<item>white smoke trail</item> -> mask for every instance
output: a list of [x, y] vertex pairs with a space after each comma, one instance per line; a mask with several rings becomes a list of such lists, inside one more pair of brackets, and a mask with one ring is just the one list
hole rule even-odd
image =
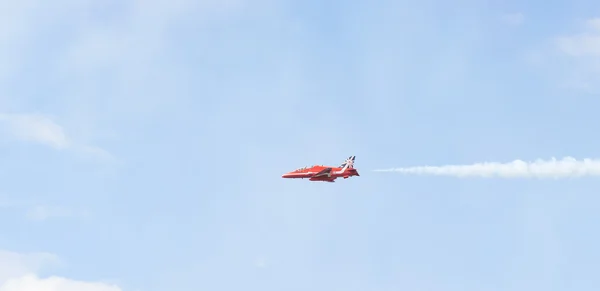
[[507, 163], [503, 163], [489, 162], [466, 165], [425, 166], [374, 170], [380, 172], [399, 172], [405, 174], [411, 174], [449, 176], [462, 178], [467, 177], [476, 177], [491, 178], [495, 177], [506, 178], [552, 178], [556, 179], [573, 177], [594, 176], [600, 176], [600, 160], [586, 159], [580, 160], [570, 157], [566, 157], [561, 160], [552, 159], [547, 161], [541, 160], [537, 160], [533, 162], [526, 162], [521, 160], [517, 160]]

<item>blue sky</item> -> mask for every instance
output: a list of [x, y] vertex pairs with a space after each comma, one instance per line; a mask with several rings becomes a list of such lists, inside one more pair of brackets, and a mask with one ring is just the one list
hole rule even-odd
[[[592, 178], [553, 180], [458, 179], [371, 172], [380, 168], [575, 157], [600, 158], [600, 139], [595, 137], [600, 56], [599, 4], [593, 1], [491, 1], [278, 1], [216, 0], [130, 1], [25, 1], [0, 1], [0, 138], [3, 186], [0, 190], [0, 250], [0, 291], [32, 291], [51, 285], [54, 291], [255, 290], [598, 290], [600, 281], [596, 276], [599, 237], [593, 232], [598, 217], [596, 183]], [[356, 166], [362, 176], [331, 184], [280, 179], [282, 173], [315, 163], [339, 165], [349, 155], [356, 155]], [[49, 276], [60, 278], [66, 283], [55, 286]]]

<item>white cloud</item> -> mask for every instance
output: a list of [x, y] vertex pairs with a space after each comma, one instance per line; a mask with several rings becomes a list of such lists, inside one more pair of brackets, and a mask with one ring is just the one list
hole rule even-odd
[[598, 32], [600, 32], [600, 18], [593, 18], [586, 21], [586, 26]]
[[[77, 131], [77, 136], [86, 140], [94, 140], [99, 132], [110, 132], [112, 136], [119, 135], [118, 128], [130, 125], [172, 105], [177, 106], [186, 90], [185, 69], [169, 58], [176, 58], [176, 54], [166, 53], [174, 38], [179, 38], [181, 29], [174, 30], [179, 25], [185, 29], [193, 25], [195, 31], [203, 29], [202, 24], [229, 20], [232, 14], [242, 13], [248, 4], [247, 0], [202, 1], [184, 0], [137, 0], [115, 1], [61, 0], [59, 6], [52, 2], [37, 0], [12, 1], [0, 0], [0, 72], [0, 83], [15, 80], [20, 81], [23, 66], [37, 53], [48, 54], [47, 63], [39, 67], [57, 89], [50, 98], [58, 109], [52, 112], [60, 113], [62, 124], [72, 131]], [[35, 139], [57, 148], [72, 148], [72, 136], [62, 136], [56, 127], [52, 134], [42, 138], [40, 133], [34, 134]], [[23, 96], [16, 96], [0, 105], [0, 111], [25, 112], [35, 111]], [[94, 153], [98, 156], [110, 157], [108, 153], [99, 148], [88, 146], [79, 146], [79, 153]], [[253, 1], [252, 5], [261, 5], [262, 1]], [[0, 95], [4, 89], [0, 85]]]
[[47, 117], [39, 114], [0, 114], [0, 121], [7, 125], [7, 130], [13, 135], [23, 140], [41, 143], [52, 147], [56, 149], [64, 149], [70, 146], [71, 142], [67, 137], [62, 127], [57, 124]]
[[577, 57], [600, 57], [600, 18], [594, 18], [586, 21], [583, 31], [572, 35], [565, 36], [561, 36], [556, 39], [556, 44], [559, 50], [570, 56]]
[[[110, 132], [111, 136], [119, 135], [118, 129], [132, 124], [168, 107], [179, 102], [187, 81], [181, 64], [169, 60], [177, 56], [166, 52], [180, 32], [173, 27], [189, 28], [192, 23], [196, 31], [203, 28], [199, 23], [228, 20], [232, 13], [242, 12], [249, 1], [245, 0], [204, 1], [182, 0], [137, 0], [115, 1], [61, 0], [59, 5], [53, 2], [37, 0], [9, 1], [0, 0], [0, 82], [21, 81], [24, 66], [37, 53], [47, 54], [47, 62], [39, 67], [57, 89], [50, 98], [58, 109], [52, 112], [60, 113], [63, 125], [76, 132], [78, 137], [93, 140], [97, 138], [98, 132]], [[0, 111], [29, 112], [31, 105], [28, 99], [6, 92], [15, 96], [0, 104]], [[58, 138], [58, 131], [54, 131], [56, 139], [45, 137], [44, 142], [56, 148], [71, 148], [72, 140]], [[79, 146], [79, 153], [94, 153], [98, 156], [109, 157], [108, 153], [99, 148]], [[0, 85], [0, 96], [6, 90]], [[260, 5], [260, 1], [254, 1], [252, 5]]]
[[561, 35], [552, 38], [550, 43], [552, 47], [533, 50], [527, 57], [527, 61], [532, 65], [534, 65], [551, 78], [553, 83], [561, 87], [586, 93], [598, 93], [600, 88], [598, 85], [600, 81], [600, 18], [592, 18], [583, 22], [578, 31], [569, 34]]
[[10, 279], [0, 287], [0, 291], [122, 291], [119, 287], [114, 285], [110, 285], [102, 283], [77, 281], [59, 277], [40, 278], [35, 275], [29, 274], [24, 276]]
[[46, 253], [42, 253], [22, 254], [0, 250], [0, 286], [4, 285], [6, 281], [12, 278], [17, 278], [31, 273], [35, 273], [40, 271], [44, 265], [53, 264], [58, 263], [58, 258], [54, 255]]
[[118, 286], [100, 282], [89, 282], [79, 281], [61, 277], [54, 276], [42, 278], [36, 274], [42, 270], [45, 266], [58, 263], [59, 261], [56, 255], [44, 253], [22, 254], [5, 251], [0, 251], [0, 291], [123, 291]]
[[38, 114], [0, 114], [0, 124], [4, 125], [5, 133], [23, 141], [34, 142], [46, 145], [59, 150], [70, 149], [108, 159], [112, 158], [112, 155], [103, 149], [93, 146], [79, 144], [69, 137], [61, 126], [54, 122], [50, 117]]
[[517, 13], [519, 12], [515, 13], [510, 13], [502, 15], [502, 21], [510, 25], [516, 26], [520, 25], [524, 22], [525, 16], [521, 13]]

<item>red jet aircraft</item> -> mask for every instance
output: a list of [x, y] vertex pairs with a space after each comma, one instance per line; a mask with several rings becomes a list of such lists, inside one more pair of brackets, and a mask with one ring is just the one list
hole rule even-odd
[[347, 160], [338, 167], [327, 166], [319, 165], [315, 165], [311, 167], [306, 167], [300, 168], [294, 171], [282, 175], [282, 178], [293, 178], [291, 179], [303, 178], [301, 179], [307, 178], [311, 181], [315, 181], [334, 182], [337, 178], [342, 177], [346, 179], [352, 176], [360, 176], [357, 171], [354, 167], [355, 156], [350, 156]]

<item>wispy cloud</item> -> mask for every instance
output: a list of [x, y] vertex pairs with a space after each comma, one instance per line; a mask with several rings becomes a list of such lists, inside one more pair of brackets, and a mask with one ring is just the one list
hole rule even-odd
[[556, 44], [559, 50], [570, 56], [577, 57], [600, 57], [600, 18], [594, 18], [586, 21], [583, 31], [572, 35], [560, 36], [556, 38]]
[[33, 253], [25, 254], [1, 250], [0, 251], [0, 290], [7, 290], [2, 287], [8, 279], [24, 276], [30, 273], [36, 273], [41, 271], [42, 267], [50, 265], [55, 265], [59, 263], [59, 258], [55, 255], [47, 253]]
[[540, 160], [529, 162], [517, 160], [507, 163], [487, 162], [468, 165], [421, 166], [412, 167], [374, 170], [378, 172], [397, 172], [405, 174], [434, 175], [439, 176], [448, 176], [464, 178], [469, 177], [474, 177], [491, 178], [495, 177], [504, 178], [571, 178], [587, 176], [600, 176], [600, 160], [589, 159], [577, 160], [571, 157], [566, 157], [559, 161], [554, 158], [550, 160]]
[[600, 80], [600, 18], [591, 18], [582, 23], [578, 31], [571, 34], [561, 35], [554, 37], [551, 42], [553, 46], [551, 51], [543, 52], [543, 58], [546, 66], [554, 67], [551, 71], [561, 79], [559, 83], [569, 88], [590, 93], [597, 93], [600, 88], [597, 84]]
[[31, 141], [47, 145], [57, 149], [64, 149], [71, 146], [71, 142], [67, 137], [62, 127], [57, 124], [47, 117], [39, 114], [0, 114], [0, 121], [7, 126], [8, 131], [14, 136], [26, 141]]
[[55, 149], [60, 150], [70, 149], [100, 157], [107, 159], [113, 159], [112, 155], [103, 149], [90, 145], [80, 144], [67, 135], [63, 127], [54, 122], [50, 117], [39, 114], [8, 114], [4, 113], [0, 115], [0, 123], [4, 126], [5, 134], [12, 136], [22, 141], [33, 142], [49, 146]]
[[0, 251], [0, 291], [34, 291], [43, 290], [66, 291], [121, 291], [122, 289], [118, 286], [100, 282], [92, 282], [78, 281], [56, 276], [45, 278], [40, 278], [36, 273], [49, 265], [55, 265], [61, 262], [56, 255], [45, 253], [39, 253], [23, 254], [6, 251]]

